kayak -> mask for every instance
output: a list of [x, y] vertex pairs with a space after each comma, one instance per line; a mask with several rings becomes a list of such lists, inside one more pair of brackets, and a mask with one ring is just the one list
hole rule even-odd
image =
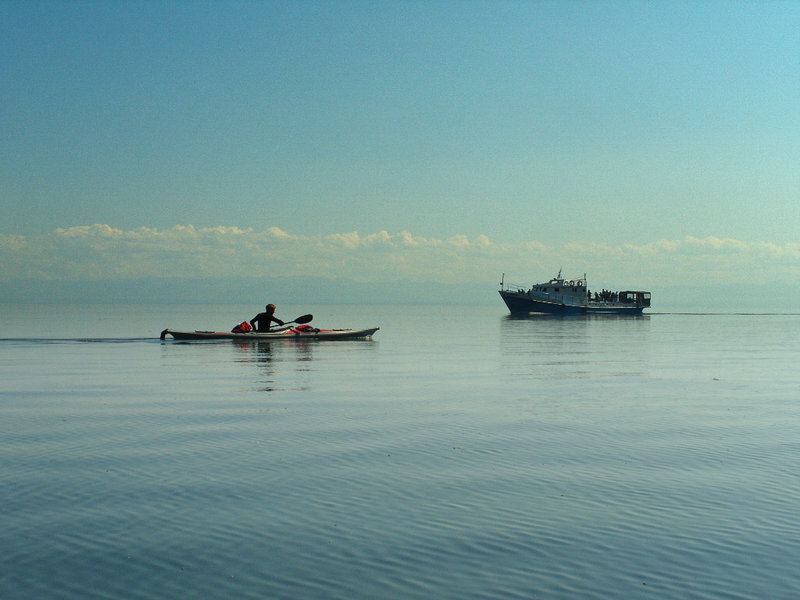
[[267, 332], [252, 332], [242, 333], [211, 331], [181, 331], [166, 329], [161, 332], [160, 339], [165, 340], [168, 334], [175, 340], [232, 340], [255, 341], [290, 340], [334, 340], [357, 339], [369, 339], [380, 328], [354, 329], [334, 329], [330, 330], [318, 329], [307, 326], [293, 327], [287, 329]]

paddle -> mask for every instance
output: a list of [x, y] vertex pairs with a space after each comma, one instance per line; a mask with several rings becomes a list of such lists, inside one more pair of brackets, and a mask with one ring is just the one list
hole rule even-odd
[[294, 319], [296, 320], [286, 322], [281, 326], [274, 329], [270, 329], [270, 332], [273, 333], [281, 332], [286, 330], [291, 329], [291, 323], [302, 324], [310, 322], [313, 318], [313, 314], [307, 314]]
[[313, 319], [313, 315], [311, 314], [308, 314], [301, 316], [292, 321], [286, 322], [284, 322], [284, 326], [292, 323], [300, 324], [304, 324], [309, 322]]

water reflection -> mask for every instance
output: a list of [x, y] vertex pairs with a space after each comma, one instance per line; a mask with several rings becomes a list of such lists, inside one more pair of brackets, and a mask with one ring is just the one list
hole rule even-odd
[[520, 316], [508, 315], [501, 320], [501, 358], [509, 376], [540, 380], [553, 379], [578, 379], [606, 375], [637, 375], [643, 373], [645, 368], [650, 328], [650, 320], [648, 315], [634, 317], [622, 315], [573, 316], [533, 315]]
[[[308, 342], [298, 340], [291, 343], [278, 343], [254, 340], [234, 340], [233, 345], [236, 355], [235, 362], [244, 363], [253, 363], [258, 369], [256, 382], [258, 391], [270, 392], [285, 390], [305, 391], [311, 388], [308, 383], [298, 379], [297, 374], [310, 371], [309, 363], [313, 360], [313, 349]], [[293, 385], [287, 386], [281, 384], [287, 381], [291, 381]], [[289, 378], [286, 374], [287, 370], [291, 374]]]
[[313, 348], [314, 342], [306, 340], [298, 340], [288, 343], [284, 342], [278, 343], [260, 340], [234, 340], [233, 342], [238, 348], [242, 355], [253, 358], [258, 362], [269, 362], [274, 357], [279, 357], [284, 360], [309, 361], [313, 359]]
[[279, 343], [253, 340], [234, 341], [237, 363], [252, 363], [258, 367], [258, 382], [260, 391], [307, 391], [312, 389], [312, 382], [316, 376], [330, 376], [329, 369], [340, 361], [352, 367], [362, 361], [363, 357], [359, 357], [354, 361], [354, 354], [370, 354], [378, 346], [371, 340], [326, 341], [298, 339]]

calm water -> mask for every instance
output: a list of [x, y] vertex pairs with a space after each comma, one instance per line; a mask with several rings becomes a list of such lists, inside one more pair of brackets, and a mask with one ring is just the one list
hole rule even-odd
[[322, 599], [691, 598], [800, 598], [800, 369], [800, 315], [657, 313], [640, 318], [510, 318], [498, 307], [279, 307], [284, 319], [313, 311], [318, 327], [381, 326], [373, 341], [262, 344], [161, 342], [156, 338], [163, 327], [227, 329], [256, 313], [255, 307], [0, 306], [0, 597], [4, 599], [318, 598]]

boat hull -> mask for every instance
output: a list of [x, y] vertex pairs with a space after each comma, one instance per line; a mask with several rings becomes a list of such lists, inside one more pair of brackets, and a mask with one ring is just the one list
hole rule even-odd
[[592, 302], [582, 305], [573, 305], [565, 303], [551, 302], [535, 299], [524, 293], [501, 290], [499, 292], [509, 310], [513, 314], [541, 313], [559, 315], [605, 314], [614, 315], [641, 315], [644, 307], [635, 305], [626, 305], [619, 303]]
[[280, 332], [261, 333], [257, 332], [240, 333], [207, 331], [179, 331], [166, 329], [160, 334], [163, 341], [169, 334], [173, 339], [182, 341], [195, 340], [229, 340], [252, 341], [285, 341], [308, 340], [335, 340], [358, 339], [369, 339], [380, 328], [357, 329], [325, 330], [318, 330], [312, 329], [300, 331], [294, 329]]

